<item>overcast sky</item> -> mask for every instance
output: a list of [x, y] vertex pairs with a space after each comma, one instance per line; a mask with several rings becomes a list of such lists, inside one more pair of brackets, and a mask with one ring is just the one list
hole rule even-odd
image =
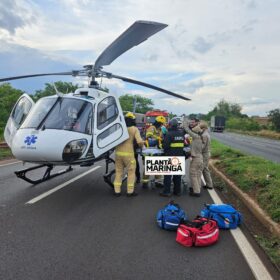
[[[280, 0], [274, 0], [120, 0], [52, 0], [46, 1], [0, 0], [0, 77], [54, 71], [68, 71], [94, 62], [97, 57], [107, 46], [136, 20], [156, 21], [168, 24], [168, 27], [143, 43], [124, 54], [110, 65], [105, 67], [106, 71], [144, 81], [190, 97], [193, 101], [187, 102], [144, 88], [125, 84], [117, 80], [103, 81], [111, 90], [119, 95], [126, 93], [136, 93], [153, 99], [157, 108], [166, 109], [178, 114], [207, 113], [221, 99], [239, 103], [243, 106], [243, 113], [250, 115], [265, 115], [270, 109], [280, 108]], [[44, 83], [59, 80], [71, 81], [75, 83], [82, 82], [77, 78], [49, 77], [45, 78], [16, 81], [11, 84], [30, 93], [44, 87]]]

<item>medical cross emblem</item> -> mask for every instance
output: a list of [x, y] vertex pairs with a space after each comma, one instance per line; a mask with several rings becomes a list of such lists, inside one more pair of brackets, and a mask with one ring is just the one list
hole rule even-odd
[[30, 135], [32, 136], [27, 136], [25, 139], [24, 143], [26, 143], [28, 145], [35, 144], [38, 137], [34, 135]]

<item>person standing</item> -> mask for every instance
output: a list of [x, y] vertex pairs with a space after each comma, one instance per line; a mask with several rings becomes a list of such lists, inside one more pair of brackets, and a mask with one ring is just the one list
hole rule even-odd
[[[178, 123], [177, 119], [173, 119], [169, 122], [170, 127], [166, 135], [165, 135], [163, 143], [164, 153], [165, 156], [184, 156], [184, 150], [183, 152], [184, 145], [185, 135], [184, 131], [178, 128]], [[164, 178], [164, 188], [160, 195], [168, 197], [171, 196], [171, 180], [173, 179], [174, 186], [174, 190], [173, 191], [174, 195], [180, 196], [181, 194], [181, 175], [165, 175]]]
[[189, 128], [186, 129], [186, 132], [192, 137], [191, 150], [190, 172], [190, 176], [191, 186], [189, 190], [189, 195], [191, 196], [198, 197], [200, 196], [201, 188], [201, 179], [203, 168], [203, 158], [202, 154], [203, 146], [203, 139], [201, 135], [202, 131], [198, 124], [196, 126], [191, 129]]
[[213, 184], [210, 171], [208, 166], [209, 162], [210, 154], [211, 140], [210, 135], [208, 130], [208, 126], [206, 122], [202, 122], [201, 124], [200, 122], [200, 127], [202, 130], [203, 147], [202, 153], [203, 159], [203, 176], [205, 180], [206, 184], [204, 187], [205, 188], [209, 189], [213, 189]]
[[[163, 116], [157, 116], [153, 125], [148, 128], [146, 132], [146, 147], [153, 147], [157, 148], [162, 149], [163, 134], [161, 128], [166, 121], [165, 117]], [[150, 177], [149, 175], [145, 175], [145, 167], [144, 169], [142, 179], [142, 187], [144, 188], [148, 188]], [[155, 184], [158, 188], [162, 186], [162, 176], [160, 175], [155, 175]], [[145, 161], [143, 157], [143, 165]]]
[[135, 125], [135, 117], [133, 113], [129, 112], [125, 115], [125, 121], [128, 129], [129, 137], [128, 139], [116, 147], [115, 167], [116, 173], [114, 183], [114, 193], [117, 197], [121, 195], [121, 191], [122, 179], [125, 168], [128, 174], [127, 181], [127, 196], [135, 196], [138, 194], [134, 191], [135, 179], [135, 175], [136, 163], [134, 154], [134, 150], [133, 143], [135, 139], [138, 145], [138, 146], [142, 148], [144, 144], [144, 142], [141, 137], [138, 129]]

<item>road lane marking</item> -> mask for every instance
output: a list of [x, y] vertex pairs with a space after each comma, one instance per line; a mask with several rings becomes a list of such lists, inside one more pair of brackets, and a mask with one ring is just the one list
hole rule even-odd
[[101, 167], [102, 166], [97, 166], [75, 177], [68, 181], [63, 183], [52, 189], [34, 198], [25, 203], [26, 204], [33, 204], [59, 190], [70, 184], [83, 177], [87, 175]]
[[13, 162], [5, 164], [1, 164], [0, 167], [6, 166], [19, 163], [23, 162], [21, 161], [15, 161], [17, 162]]
[[[243, 233], [239, 228], [230, 231], [234, 239], [243, 255], [249, 266], [252, 272], [257, 280], [273, 280], [273, 279], [268, 271], [262, 262], [249, 242]], [[222, 201], [215, 190], [214, 189], [212, 190], [208, 190], [211, 197], [214, 202], [214, 203], [219, 204], [223, 203]]]

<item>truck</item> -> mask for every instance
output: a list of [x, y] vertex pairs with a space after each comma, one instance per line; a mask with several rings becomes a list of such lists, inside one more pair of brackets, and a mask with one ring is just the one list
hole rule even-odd
[[169, 121], [169, 115], [167, 111], [166, 110], [162, 110], [156, 109], [155, 110], [147, 111], [145, 115], [145, 117], [146, 129], [154, 123], [157, 116], [164, 116], [166, 119], [167, 124]]
[[210, 129], [211, 131], [216, 132], [223, 132], [225, 128], [225, 124], [226, 120], [224, 116], [212, 116], [211, 118]]

